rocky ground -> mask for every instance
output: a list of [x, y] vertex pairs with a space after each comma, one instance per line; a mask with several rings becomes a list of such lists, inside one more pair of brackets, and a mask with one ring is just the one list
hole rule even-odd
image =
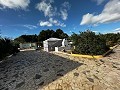
[[2, 63], [0, 63], [0, 90], [120, 90], [120, 46], [115, 49], [113, 53], [99, 60], [82, 58], [74, 57], [64, 54], [58, 53], [49, 53], [41, 51], [29, 51], [21, 52], [16, 55], [13, 56]]

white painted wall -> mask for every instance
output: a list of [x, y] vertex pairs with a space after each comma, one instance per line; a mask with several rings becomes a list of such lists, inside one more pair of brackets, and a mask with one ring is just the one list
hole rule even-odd
[[68, 41], [65, 39], [63, 39], [62, 44], [63, 48], [64, 47], [68, 46]]
[[48, 42], [47, 41], [43, 41], [44, 51], [47, 51], [48, 53]]

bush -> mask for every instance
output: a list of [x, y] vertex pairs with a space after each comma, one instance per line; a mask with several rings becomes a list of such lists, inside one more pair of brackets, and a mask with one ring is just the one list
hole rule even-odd
[[106, 41], [106, 45], [110, 46], [108, 47], [112, 47], [117, 44], [112, 41], [108, 41], [107, 43]]
[[11, 54], [13, 54], [19, 52], [19, 51], [15, 45], [14, 47], [14, 45], [11, 41], [10, 39], [4, 38], [6, 39], [0, 38], [0, 60], [1, 60], [7, 56]]
[[120, 46], [120, 38], [117, 42]]
[[100, 37], [94, 34], [96, 33], [89, 31], [85, 31], [87, 32], [79, 32], [81, 33], [77, 35], [73, 35], [76, 37], [74, 38], [75, 37], [71, 37], [76, 41], [74, 42], [75, 48], [73, 52], [74, 53], [80, 54], [95, 55], [99, 55], [103, 54], [110, 49], [108, 47], [106, 44], [106, 41], [104, 39], [98, 38]]

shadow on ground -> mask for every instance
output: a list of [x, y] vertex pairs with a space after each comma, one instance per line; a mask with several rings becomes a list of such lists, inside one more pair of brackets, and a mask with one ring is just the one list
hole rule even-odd
[[63, 76], [67, 73], [80, 66], [84, 64], [83, 63], [79, 63], [75, 61], [70, 60], [56, 55], [41, 51], [27, 51], [25, 52], [21, 52], [17, 54], [17, 55], [10, 58], [5, 62], [0, 64], [0, 90], [33, 90], [37, 90], [37, 88], [40, 88], [50, 83]]

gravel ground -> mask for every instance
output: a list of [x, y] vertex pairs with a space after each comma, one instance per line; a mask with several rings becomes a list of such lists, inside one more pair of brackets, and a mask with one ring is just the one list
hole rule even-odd
[[4, 62], [0, 64], [0, 90], [120, 90], [120, 46], [115, 49], [113, 53], [99, 60], [80, 58], [74, 57], [67, 55], [58, 53], [54, 53], [54, 54], [41, 51], [29, 51], [21, 52], [16, 55], [15, 55], [8, 59]]

